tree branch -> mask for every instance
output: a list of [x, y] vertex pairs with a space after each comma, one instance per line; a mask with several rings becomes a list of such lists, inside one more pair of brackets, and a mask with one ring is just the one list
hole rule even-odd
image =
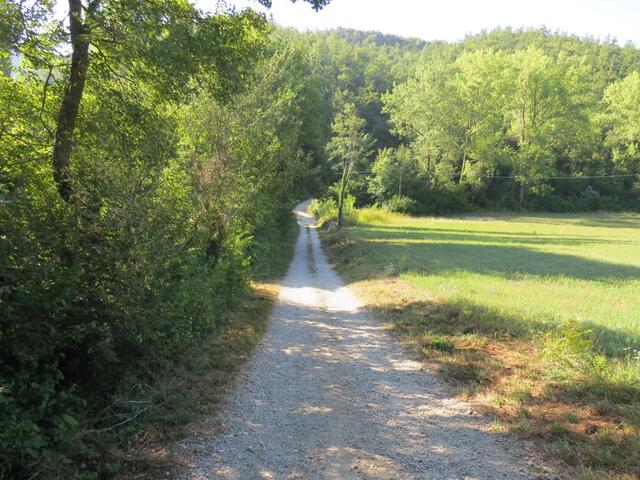
[[72, 141], [85, 84], [89, 61], [89, 38], [90, 30], [87, 24], [87, 19], [94, 14], [98, 7], [99, 0], [91, 0], [87, 12], [88, 18], [83, 20], [83, 6], [81, 0], [69, 0], [70, 33], [72, 48], [71, 68], [58, 116], [52, 162], [53, 166], [53, 178], [59, 193], [63, 200], [70, 202], [72, 190], [69, 168], [70, 157], [73, 146]]

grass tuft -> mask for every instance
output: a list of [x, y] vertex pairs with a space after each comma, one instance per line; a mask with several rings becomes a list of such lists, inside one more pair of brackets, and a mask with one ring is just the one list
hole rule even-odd
[[114, 470], [119, 471], [117, 479], [146, 479], [165, 477], [175, 462], [168, 445], [187, 435], [197, 420], [213, 414], [226, 392], [240, 366], [244, 363], [266, 330], [268, 314], [277, 296], [278, 288], [275, 284], [255, 283], [242, 304], [233, 312], [227, 325], [199, 348], [185, 353], [175, 360], [174, 364], [149, 390], [154, 399], [153, 407], [143, 420], [144, 425], [137, 425], [138, 433], [130, 438], [114, 456]]
[[626, 214], [465, 216], [456, 218], [415, 218], [367, 208], [352, 213], [352, 225], [337, 233], [322, 233], [323, 242], [341, 274], [368, 304], [371, 312], [427, 361], [435, 363], [454, 391], [475, 404], [477, 409], [495, 418], [495, 429], [547, 440], [553, 453], [567, 464], [572, 476], [580, 479], [603, 478], [620, 480], [640, 477], [640, 294], [640, 215]]

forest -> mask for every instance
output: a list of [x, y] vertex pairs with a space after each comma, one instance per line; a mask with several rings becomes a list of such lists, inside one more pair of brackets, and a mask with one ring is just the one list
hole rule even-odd
[[[269, 274], [269, 265], [292, 228], [291, 207], [311, 195], [324, 199], [325, 208], [373, 205], [409, 214], [442, 214], [481, 210], [555, 211], [640, 210], [640, 49], [541, 29], [488, 31], [451, 44], [347, 30], [305, 33], [273, 26], [264, 14], [229, 8], [206, 14], [185, 1], [70, 0], [66, 21], [54, 18], [54, 1], [0, 2], [0, 425], [0, 478], [108, 478], [113, 472], [103, 463], [103, 436], [122, 443], [115, 433], [123, 422], [134, 426], [147, 389], [177, 356], [214, 336], [244, 297], [251, 280]], [[307, 0], [308, 8], [321, 8], [325, 1]]]
[[[557, 212], [638, 209], [638, 102], [640, 98], [639, 52], [632, 44], [620, 48], [614, 41], [604, 42], [543, 30], [519, 30], [503, 29], [468, 37], [460, 43], [406, 41], [373, 33], [341, 31], [319, 35], [308, 35], [310, 42], [331, 42], [324, 50], [330, 52], [338, 80], [334, 86], [334, 144], [342, 139], [348, 143], [336, 152], [327, 148], [329, 164], [350, 149], [355, 154], [347, 169], [351, 172], [349, 190], [358, 206], [377, 204], [392, 210], [415, 214], [441, 214], [478, 210], [520, 210]], [[339, 127], [351, 116], [351, 127]], [[340, 53], [334, 45], [345, 45]], [[332, 195], [338, 199], [340, 187]]]

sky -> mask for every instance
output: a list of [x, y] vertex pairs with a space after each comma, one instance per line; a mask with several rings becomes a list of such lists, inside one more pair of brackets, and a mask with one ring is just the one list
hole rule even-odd
[[[608, 37], [616, 38], [621, 45], [629, 41], [640, 47], [640, 0], [403, 0], [334, 0], [320, 12], [314, 12], [308, 4], [299, 0], [294, 4], [289, 0], [273, 0], [273, 6], [270, 12], [276, 23], [304, 31], [342, 27], [364, 30], [374, 30], [403, 36], [416, 37], [426, 40], [439, 40], [454, 41], [463, 39], [466, 34], [502, 27], [536, 27], [545, 26], [550, 29], [582, 36], [591, 36], [602, 40]], [[256, 6], [255, 0], [226, 0], [226, 3], [241, 8], [248, 5]], [[213, 8], [218, 0], [196, 0], [197, 4], [204, 9]]]

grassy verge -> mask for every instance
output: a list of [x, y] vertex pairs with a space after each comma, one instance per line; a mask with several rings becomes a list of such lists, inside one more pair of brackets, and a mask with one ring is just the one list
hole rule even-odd
[[[148, 479], [165, 478], [176, 461], [171, 452], [170, 445], [190, 433], [198, 420], [212, 415], [234, 380], [236, 374], [262, 337], [267, 327], [269, 313], [279, 293], [279, 285], [274, 280], [284, 275], [291, 259], [298, 230], [296, 224], [292, 220], [289, 230], [278, 242], [275, 236], [267, 243], [270, 261], [263, 261], [254, 268], [257, 280], [252, 282], [245, 298], [229, 315], [228, 322], [198, 347], [186, 352], [180, 358], [176, 358], [168, 368], [164, 368], [153, 384], [144, 386], [151, 408], [126, 431], [122, 431], [117, 435], [124, 440], [116, 450], [110, 453], [110, 464], [106, 465], [104, 476], [120, 479]], [[113, 475], [108, 474], [109, 469], [113, 471]]]
[[114, 462], [121, 468], [116, 478], [125, 479], [151, 479], [164, 477], [174, 462], [168, 446], [187, 434], [190, 424], [200, 418], [213, 414], [218, 404], [223, 397], [235, 374], [261, 338], [266, 328], [268, 315], [278, 292], [277, 284], [254, 283], [245, 301], [231, 314], [229, 324], [198, 349], [188, 352], [182, 358], [177, 360], [169, 371], [159, 379], [153, 389], [154, 408], [151, 413], [115, 454]]
[[495, 417], [495, 428], [519, 433], [544, 440], [549, 452], [565, 461], [576, 478], [640, 478], [640, 362], [637, 351], [640, 335], [640, 215], [581, 215], [469, 217], [450, 219], [411, 218], [368, 209], [353, 215], [354, 225], [334, 234], [323, 233], [324, 244], [343, 277], [369, 305], [373, 313], [424, 359], [432, 363], [449, 381], [453, 391], [476, 404], [479, 410]]

